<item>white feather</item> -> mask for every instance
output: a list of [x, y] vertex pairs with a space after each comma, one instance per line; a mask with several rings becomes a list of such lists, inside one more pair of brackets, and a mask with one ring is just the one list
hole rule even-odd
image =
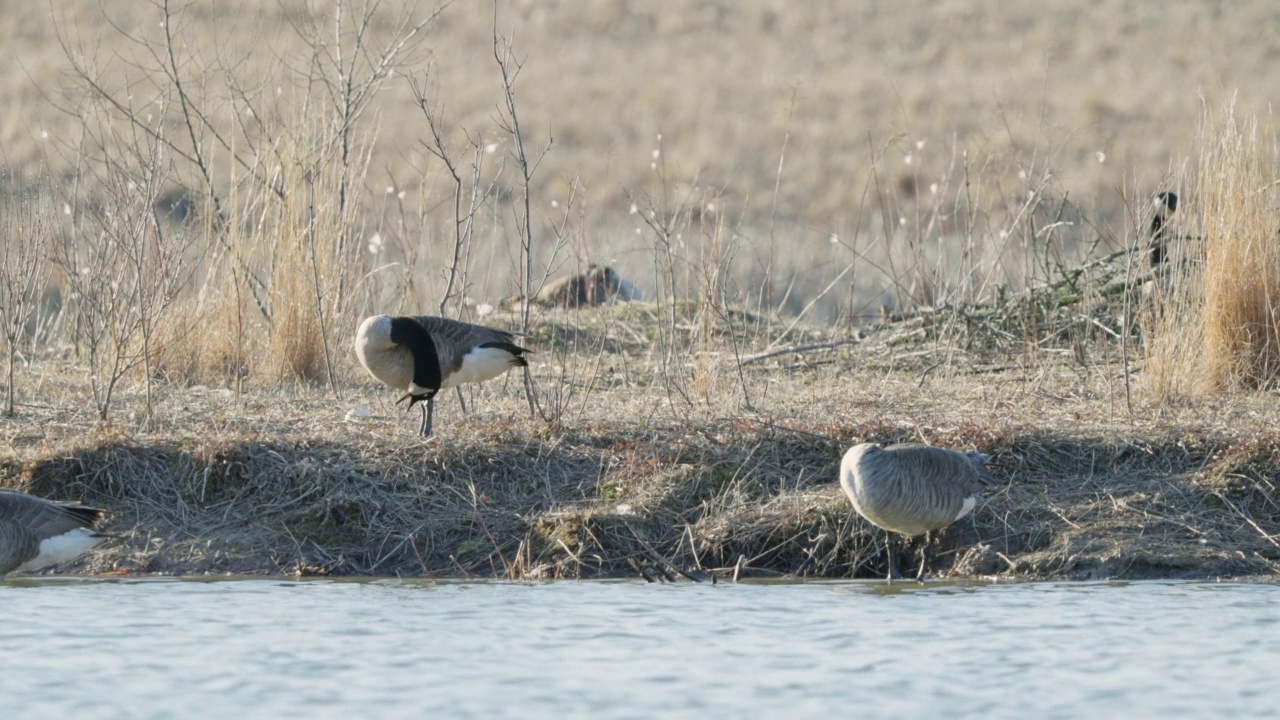
[[[511, 369], [514, 356], [508, 351], [498, 348], [474, 348], [463, 357], [461, 367], [455, 372], [442, 379], [441, 388], [448, 388], [465, 383], [480, 382], [491, 379]], [[411, 387], [410, 392], [415, 392]]]
[[15, 568], [15, 572], [30, 571], [72, 560], [103, 541], [105, 537], [95, 536], [94, 530], [78, 528], [56, 536], [45, 539], [40, 544], [37, 556]]
[[964, 499], [962, 507], [954, 519], [958, 520], [964, 517], [972, 511], [976, 505], [976, 496], [970, 495]]

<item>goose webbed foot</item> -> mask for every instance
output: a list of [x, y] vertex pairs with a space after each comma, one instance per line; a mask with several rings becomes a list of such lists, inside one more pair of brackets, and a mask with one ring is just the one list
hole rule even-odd
[[410, 393], [406, 393], [396, 401], [397, 405], [407, 399], [410, 399], [405, 411], [408, 412], [415, 404], [424, 403], [421, 407], [423, 418], [419, 433], [423, 437], [429, 436], [432, 431], [433, 402], [434, 395], [415, 395]]

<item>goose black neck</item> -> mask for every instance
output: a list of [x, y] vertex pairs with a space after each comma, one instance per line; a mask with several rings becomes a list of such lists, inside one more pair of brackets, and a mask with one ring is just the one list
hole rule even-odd
[[1159, 265], [1163, 262], [1165, 251], [1164, 217], [1158, 213], [1152, 219], [1149, 233], [1152, 240], [1152, 245], [1150, 253], [1151, 257], [1151, 264], [1154, 266]]
[[414, 359], [413, 382], [420, 387], [438, 390], [442, 382], [442, 375], [437, 347], [430, 333], [418, 322], [411, 318], [400, 317], [392, 319], [390, 337], [391, 341], [410, 350]]

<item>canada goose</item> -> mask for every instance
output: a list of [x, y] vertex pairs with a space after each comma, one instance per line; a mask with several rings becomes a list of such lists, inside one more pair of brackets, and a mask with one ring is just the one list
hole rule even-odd
[[433, 316], [399, 317], [379, 315], [366, 318], [359, 327], [355, 342], [355, 352], [361, 363], [375, 379], [406, 393], [397, 402], [410, 398], [409, 407], [426, 400], [420, 434], [425, 437], [432, 433], [433, 398], [439, 390], [466, 383], [487, 381], [514, 367], [528, 366], [523, 355], [533, 352], [515, 345], [513, 332]]
[[1160, 192], [1153, 198], [1154, 212], [1149, 229], [1151, 240], [1150, 260], [1152, 268], [1157, 268], [1164, 262], [1166, 251], [1165, 223], [1176, 212], [1178, 205], [1178, 196], [1172, 192]]
[[[917, 444], [906, 444], [887, 447], [872, 443], [862, 443], [848, 450], [843, 456], [840, 477], [842, 487], [858, 513], [874, 525], [886, 531], [886, 549], [889, 582], [896, 573], [889, 532], [913, 536], [944, 528], [968, 514], [974, 508], [980, 486], [994, 482], [984, 467], [990, 456], [974, 451], [968, 453]], [[925, 562], [923, 554], [917, 580], [923, 577]]]
[[11, 571], [31, 571], [76, 558], [111, 535], [97, 532], [96, 527], [105, 515], [103, 510], [72, 503], [61, 503], [6, 489], [0, 489], [0, 577]]
[[[544, 307], [561, 307], [570, 309], [588, 306], [597, 306], [613, 300], [631, 301], [643, 299], [643, 294], [635, 285], [610, 267], [590, 264], [584, 273], [562, 277], [545, 285], [534, 297], [534, 303]], [[520, 308], [522, 299], [519, 295], [503, 299], [501, 305], [509, 309]]]

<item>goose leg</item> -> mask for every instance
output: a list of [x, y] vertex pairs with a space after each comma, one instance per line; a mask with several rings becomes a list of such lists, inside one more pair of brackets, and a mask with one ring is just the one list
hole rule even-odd
[[885, 539], [885, 547], [887, 574], [886, 579], [886, 584], [892, 584], [893, 580], [895, 576], [902, 577], [897, 568], [893, 551], [892, 534], [886, 530]]
[[924, 538], [924, 545], [921, 551], [921, 558], [920, 563], [916, 577], [917, 582], [923, 582], [926, 565], [933, 555], [932, 550], [931, 533], [926, 532]]
[[456, 393], [464, 416], [467, 415], [467, 409], [464, 398], [463, 392], [460, 385], [455, 386]]
[[420, 430], [420, 435], [424, 437], [431, 436], [432, 428], [434, 397], [428, 397], [422, 409], [423, 420]]

